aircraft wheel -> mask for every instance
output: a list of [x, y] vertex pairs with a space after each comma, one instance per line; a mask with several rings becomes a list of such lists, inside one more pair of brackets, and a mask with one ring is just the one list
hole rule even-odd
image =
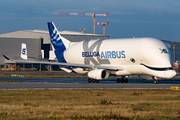
[[91, 83], [92, 82], [91, 78], [88, 78], [88, 83]]
[[120, 81], [120, 78], [117, 78], [117, 83], [121, 82]]
[[128, 83], [128, 79], [126, 77], [125, 79], [125, 83]]
[[124, 83], [125, 81], [125, 79], [123, 78], [121, 78], [121, 83]]
[[97, 81], [94, 79], [92, 79], [92, 83], [95, 83]]
[[154, 82], [155, 84], [159, 84], [159, 80], [155, 80]]
[[96, 80], [96, 83], [99, 83], [99, 80]]

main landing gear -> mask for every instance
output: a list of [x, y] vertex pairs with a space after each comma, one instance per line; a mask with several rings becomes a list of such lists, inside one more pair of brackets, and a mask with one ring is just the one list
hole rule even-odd
[[159, 84], [159, 81], [157, 77], [154, 77], [154, 82], [155, 84]]
[[127, 78], [126, 79], [124, 75], [121, 79], [119, 78], [117, 78], [117, 83], [128, 83], [128, 79]]
[[[128, 79], [127, 78], [126, 79], [124, 75], [122, 78], [117, 78], [117, 83], [128, 83]], [[99, 80], [94, 79], [90, 78], [88, 78], [88, 83], [99, 83]]]
[[90, 82], [95, 83], [99, 83], [99, 80], [88, 78], [88, 83], [92, 83]]

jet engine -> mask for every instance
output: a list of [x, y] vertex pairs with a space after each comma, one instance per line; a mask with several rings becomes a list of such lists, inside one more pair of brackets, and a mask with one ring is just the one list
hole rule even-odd
[[88, 75], [89, 78], [97, 79], [98, 80], [107, 79], [109, 76], [109, 72], [107, 70], [103, 69], [94, 69], [96, 70], [89, 71], [87, 75]]

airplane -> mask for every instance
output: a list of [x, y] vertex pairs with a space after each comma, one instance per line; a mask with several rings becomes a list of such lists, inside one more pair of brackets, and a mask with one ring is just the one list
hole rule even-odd
[[168, 79], [172, 78], [176, 75], [176, 71], [172, 68], [171, 55], [169, 50], [165, 43], [160, 40], [153, 38], [148, 37], [142, 38], [134, 38], [112, 39], [104, 39], [86, 40], [78, 42], [73, 43], [60, 35], [56, 27], [53, 22], [47, 22], [48, 26], [50, 38], [52, 44], [54, 48], [54, 52], [58, 61], [59, 62], [28, 61], [30, 60], [15, 60], [3, 55], [7, 60], [11, 60], [16, 62], [27, 63], [36, 63], [52, 65], [59, 65], [61, 69], [69, 73], [74, 72], [80, 74], [86, 74], [88, 77], [88, 83], [99, 83], [99, 80], [103, 80], [109, 78], [109, 76], [121, 76], [121, 78], [117, 78], [117, 83], [128, 83], [126, 76], [134, 75], [138, 75], [139, 78], [150, 80], [154, 80], [154, 84], [159, 84], [159, 79], [164, 78]]

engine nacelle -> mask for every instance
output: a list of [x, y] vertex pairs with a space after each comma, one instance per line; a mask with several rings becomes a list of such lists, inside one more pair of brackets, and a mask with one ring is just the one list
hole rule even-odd
[[89, 78], [97, 79], [98, 80], [107, 79], [109, 76], [109, 72], [107, 70], [103, 69], [94, 69], [96, 70], [89, 71], [87, 75], [88, 75]]
[[139, 78], [142, 78], [148, 80], [154, 80], [154, 77], [153, 76], [145, 75], [138, 75]]

